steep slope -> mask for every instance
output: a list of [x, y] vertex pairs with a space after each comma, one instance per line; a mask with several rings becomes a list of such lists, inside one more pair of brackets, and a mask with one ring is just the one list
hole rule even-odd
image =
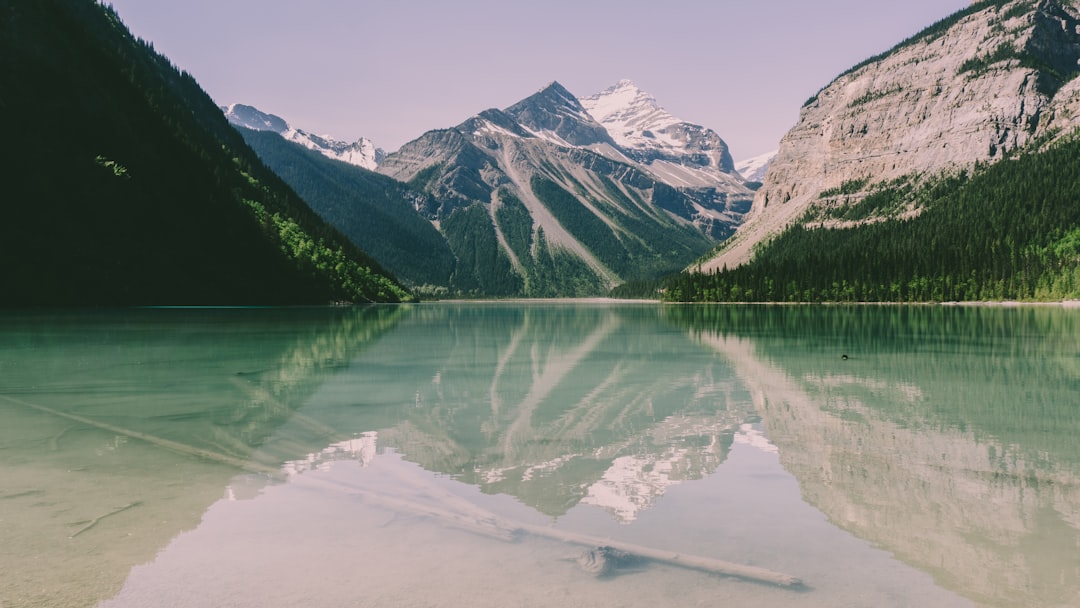
[[718, 188], [678, 188], [668, 184], [619, 149], [607, 130], [562, 86], [554, 82], [532, 96], [504, 110], [488, 109], [454, 128], [429, 132], [387, 157], [377, 170], [430, 193], [442, 204], [430, 213], [450, 242], [459, 262], [454, 275], [459, 286], [474, 283], [473, 291], [495, 295], [592, 295], [629, 279], [655, 276], [693, 259], [736, 226], [750, 199], [731, 197]]
[[385, 157], [385, 152], [375, 147], [372, 141], [363, 137], [352, 143], [337, 140], [327, 135], [316, 135], [293, 127], [283, 119], [275, 115], [265, 113], [253, 107], [240, 104], [233, 104], [222, 108], [229, 122], [235, 125], [257, 131], [268, 131], [276, 133], [285, 139], [322, 154], [326, 157], [370, 170], [374, 170], [379, 162]]
[[[661, 107], [655, 99], [628, 80], [624, 80], [593, 96], [577, 99], [556, 83], [506, 110], [527, 132], [561, 146], [585, 148], [620, 164], [628, 164], [660, 183], [675, 189], [682, 195], [677, 203], [668, 196], [666, 209], [677, 216], [691, 221], [703, 232], [716, 239], [726, 238], [741, 222], [752, 201], [753, 193], [735, 171], [725, 142], [712, 130], [676, 118]], [[541, 111], [536, 108], [545, 103], [549, 109]]]
[[860, 198], [882, 183], [901, 178], [932, 178], [946, 171], [970, 167], [977, 162], [992, 162], [1064, 127], [1075, 126], [1075, 111], [1080, 105], [1075, 81], [1080, 44], [1076, 6], [1063, 0], [981, 1], [931, 27], [884, 54], [864, 62], [837, 78], [806, 103], [796, 126], [785, 136], [746, 223], [715, 257], [701, 267], [705, 271], [740, 265], [750, 259], [755, 246], [801, 217], [810, 208], [836, 204], [836, 195]]
[[561, 145], [584, 147], [607, 144], [615, 145], [611, 136], [605, 128], [593, 119], [581, 102], [557, 82], [553, 82], [536, 93], [506, 109], [506, 113], [531, 132]]
[[421, 213], [436, 205], [431, 196], [386, 176], [340, 161], [333, 160], [269, 130], [259, 131], [238, 127], [246, 141], [269, 167], [288, 184], [326, 221], [334, 226], [412, 289], [430, 293], [450, 286], [454, 257], [445, 239]]
[[0, 104], [9, 120], [0, 157], [5, 176], [2, 204], [6, 219], [0, 224], [0, 305], [232, 304], [323, 303], [332, 300], [394, 300], [409, 297], [378, 265], [318, 218], [305, 204], [261, 163], [189, 74], [181, 73], [147, 44], [133, 38], [112, 10], [89, 0], [45, 0], [4, 4], [0, 17]]

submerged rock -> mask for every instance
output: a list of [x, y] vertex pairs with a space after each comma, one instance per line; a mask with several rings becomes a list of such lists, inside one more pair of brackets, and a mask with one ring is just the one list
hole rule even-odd
[[643, 559], [630, 553], [606, 545], [585, 551], [579, 555], [576, 561], [583, 570], [599, 578], [614, 575], [618, 570], [623, 568], [641, 566]]

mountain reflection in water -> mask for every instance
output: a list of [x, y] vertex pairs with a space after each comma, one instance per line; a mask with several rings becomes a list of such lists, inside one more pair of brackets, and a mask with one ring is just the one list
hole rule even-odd
[[[1074, 311], [1039, 309], [593, 305], [542, 303], [479, 303], [312, 310], [166, 311], [10, 316], [0, 323], [0, 453], [6, 483], [0, 494], [0, 530], [11, 549], [1, 554], [0, 605], [138, 607], [168, 597], [175, 606], [245, 605], [694, 605], [721, 597], [735, 605], [1046, 606], [1080, 605], [1078, 514], [1080, 323]], [[808, 582], [800, 592], [654, 563], [598, 580], [581, 571], [564, 539], [590, 536], [791, 574]]]
[[1080, 606], [1080, 397], [1080, 311], [1049, 308], [846, 307], [701, 307], [670, 309], [668, 318], [726, 356], [751, 392], [770, 438], [779, 447], [782, 465], [798, 479], [803, 496], [839, 526], [893, 553], [900, 559], [934, 576], [938, 583], [986, 606]]
[[326, 442], [334, 431], [317, 424], [297, 425], [293, 442], [267, 449], [266, 441], [283, 422], [297, 419], [297, 408], [327, 379], [395, 323], [401, 311], [390, 306], [349, 309], [202, 309], [4, 312], [0, 317], [0, 520], [0, 606], [87, 606], [116, 593], [133, 565], [147, 561], [181, 531], [195, 527], [208, 506], [219, 500], [232, 479], [243, 470], [262, 478], [277, 477], [283, 459], [302, 457], [311, 446]]
[[[558, 517], [580, 502], [603, 506], [621, 521], [630, 522], [672, 484], [704, 477], [723, 462], [741, 424], [754, 416], [744, 395], [732, 397], [739, 390], [728, 366], [706, 353], [689, 366], [684, 356], [688, 341], [680, 331], [656, 331], [656, 307], [582, 307], [568, 314], [557, 306], [424, 306], [395, 332], [371, 358], [360, 358], [347, 375], [338, 378], [333, 390], [363, 395], [363, 408], [318, 409], [316, 404], [305, 410], [336, 427], [361, 421], [363, 430], [378, 430], [379, 445], [393, 448], [424, 468], [482, 488], [484, 492], [510, 494], [544, 514]], [[401, 358], [387, 360], [390, 352], [404, 352]], [[410, 356], [408, 352], [422, 348], [424, 356]]]

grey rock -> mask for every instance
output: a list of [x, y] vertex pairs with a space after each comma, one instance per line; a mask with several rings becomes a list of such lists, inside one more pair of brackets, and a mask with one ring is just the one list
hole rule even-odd
[[999, 6], [977, 4], [943, 32], [931, 31], [835, 79], [803, 107], [798, 123], [784, 137], [746, 221], [720, 254], [702, 266], [705, 271], [740, 265], [750, 259], [755, 245], [784, 229], [817, 203], [821, 192], [855, 180], [866, 180], [866, 187], [903, 176], [931, 176], [983, 162], [993, 162], [1049, 133], [1052, 127], [1065, 135], [1079, 124], [1080, 90], [1075, 79], [1080, 51], [1077, 7], [1063, 0], [1018, 0]]

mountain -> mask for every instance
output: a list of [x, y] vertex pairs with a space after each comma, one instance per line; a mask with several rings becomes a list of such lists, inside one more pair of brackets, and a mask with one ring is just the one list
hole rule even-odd
[[294, 189], [323, 219], [336, 227], [355, 244], [370, 254], [407, 286], [424, 294], [437, 295], [450, 289], [455, 257], [445, 239], [421, 213], [437, 205], [430, 195], [391, 178], [342, 161], [337, 161], [286, 138], [272, 129], [258, 130], [238, 127], [245, 140], [266, 165]]
[[1076, 74], [1080, 48], [1076, 5], [1062, 0], [995, 0], [978, 2], [930, 27], [893, 48], [848, 70], [806, 102], [795, 127], [785, 136], [745, 224], [717, 256], [701, 266], [707, 271], [746, 263], [757, 244], [773, 236], [812, 208], [836, 204], [836, 198], [821, 194], [842, 191], [847, 196], [863, 197], [880, 184], [907, 177], [931, 178], [946, 171], [973, 167], [977, 163], [992, 163], [1060, 129], [1077, 125], [1078, 83], [1070, 82]]
[[743, 182], [735, 173], [735, 167], [726, 143], [712, 130], [680, 120], [664, 110], [652, 96], [641, 90], [629, 80], [622, 80], [601, 93], [580, 99], [581, 104], [597, 122], [604, 126], [619, 152], [637, 163], [647, 166], [652, 173], [670, 185], [693, 187], [713, 187], [722, 184], [737, 191]]
[[44, 0], [4, 4], [0, 15], [0, 105], [9, 119], [0, 156], [4, 173], [3, 220], [0, 224], [0, 305], [278, 304], [400, 300], [411, 297], [380, 266], [317, 216], [259, 160], [191, 76], [176, 69], [148, 43], [133, 38], [112, 9], [91, 0]]
[[[748, 208], [752, 193], [735, 173], [723, 173], [723, 153], [717, 162], [701, 159], [701, 152], [687, 152], [679, 165], [672, 150], [666, 156], [622, 148], [606, 127], [593, 117], [580, 100], [555, 81], [533, 95], [503, 110], [488, 109], [453, 128], [431, 131], [406, 144], [379, 164], [378, 171], [429, 193], [440, 205], [428, 214], [448, 240], [457, 260], [453, 282], [465, 293], [496, 295], [564, 296], [601, 294], [624, 281], [658, 276], [690, 262], [733, 231]], [[687, 178], [674, 183], [662, 177], [675, 171]], [[686, 149], [719, 144], [695, 140]]]
[[1080, 211], [1074, 203], [1080, 195], [1080, 142], [1075, 135], [1080, 124], [1080, 8], [1063, 0], [980, 1], [839, 76], [805, 103], [798, 124], [784, 137], [744, 226], [699, 268], [707, 274], [680, 276], [666, 297], [673, 299], [892, 300], [1055, 299], [1080, 296]]
[[[739, 382], [755, 396], [756, 409], [785, 470], [797, 478], [802, 498], [836, 525], [923, 572], [980, 607], [1061, 606], [1080, 592], [1080, 577], [1071, 560], [1080, 532], [1080, 445], [1073, 440], [1080, 427], [1075, 411], [1074, 362], [1075, 338], [1080, 332], [1080, 316], [1042, 307], [1021, 311], [990, 307], [892, 307], [830, 306], [800, 307], [797, 315], [788, 307], [669, 307], [669, 320], [729, 361]], [[859, 350], [858, 371], [831, 369], [820, 353], [840, 344]], [[972, 338], [978, 341], [990, 356], [971, 356]]]
[[606, 129], [592, 118], [579, 100], [557, 82], [552, 82], [538, 92], [506, 109], [506, 113], [513, 117], [519, 124], [527, 128], [532, 133], [562, 146], [586, 147], [598, 145], [614, 145], [614, 141]]
[[736, 162], [735, 169], [741, 176], [749, 182], [763, 182], [769, 166], [777, 154], [777, 149], [763, 154]]
[[[347, 369], [356, 356], [392, 333], [406, 308], [394, 306], [317, 307], [236, 311], [223, 309], [6, 311], [0, 318], [0, 360], [4, 361], [0, 392], [54, 408], [54, 414], [36, 410], [28, 403], [5, 399], [0, 444], [19, 447], [20, 458], [4, 457], [4, 552], [0, 553], [0, 567], [5, 573], [0, 592], [5, 606], [36, 607], [114, 606], [134, 567], [151, 563], [176, 537], [192, 532], [223, 494], [243, 499], [248, 474], [259, 470], [259, 487], [278, 478], [275, 468], [325, 448], [327, 433], [312, 433], [302, 409]], [[123, 523], [124, 549], [116, 552], [116, 534], [77, 536], [80, 547], [47, 539], [69, 539], [72, 521], [90, 520], [116, 508], [118, 498], [137, 494], [141, 516]], [[62, 445], [55, 451], [46, 439], [73, 424], [59, 413], [76, 417], [87, 434], [136, 440], [124, 447], [137, 450], [105, 466], [85, 466], [97, 456], [95, 446]], [[12, 488], [42, 487], [44, 478], [51, 478], [46, 500], [37, 494], [11, 500]], [[157, 599], [132, 603], [155, 606]], [[33, 398], [25, 392], [31, 386], [39, 394]]]
[[279, 134], [284, 138], [332, 159], [341, 161], [373, 171], [385, 156], [385, 152], [377, 147], [368, 139], [363, 137], [352, 143], [337, 140], [327, 135], [316, 135], [293, 127], [283, 119], [275, 115], [265, 113], [251, 106], [239, 104], [232, 104], [221, 108], [229, 122], [237, 126], [257, 131], [269, 131]]
[[[749, 438], [742, 426], [754, 416], [748, 400], [732, 399], [732, 378], [709, 357], [694, 367], [661, 354], [687, 347], [692, 335], [656, 323], [657, 310], [640, 307], [553, 307], [535, 303], [503, 308], [497, 316], [482, 315], [469, 303], [428, 308], [398, 326], [355, 364], [337, 396], [378, 389], [380, 397], [362, 408], [328, 399], [305, 412], [336, 429], [368, 429], [380, 453], [392, 451], [425, 469], [480, 488], [485, 494], [505, 494], [550, 517], [560, 517], [577, 504], [591, 504], [608, 512], [614, 521], [628, 523], [644, 514], [677, 485], [709, 475], [725, 462], [734, 444]], [[399, 371], [403, 381], [389, 385], [376, 381], [388, 365]], [[424, 344], [425, 357], [410, 356], [418, 343]], [[494, 407], [469, 395], [490, 394]], [[399, 407], [406, 398], [411, 407]], [[489, 332], [494, 323], [501, 331]], [[598, 385], [595, 378], [610, 379]]]

